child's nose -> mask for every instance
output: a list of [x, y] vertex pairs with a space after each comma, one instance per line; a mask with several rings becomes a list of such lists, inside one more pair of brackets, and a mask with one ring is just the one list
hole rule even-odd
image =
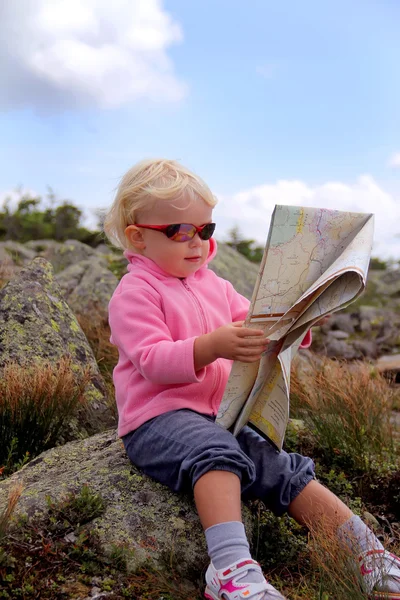
[[189, 242], [191, 247], [201, 246], [202, 245], [202, 241], [197, 231], [196, 233], [190, 242]]

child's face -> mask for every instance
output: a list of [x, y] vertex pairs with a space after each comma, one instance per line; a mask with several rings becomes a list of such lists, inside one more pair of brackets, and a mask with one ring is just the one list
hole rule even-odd
[[[197, 233], [192, 240], [181, 242], [173, 241], [160, 231], [144, 229], [139, 229], [143, 244], [140, 248], [136, 246], [140, 250], [141, 254], [153, 260], [162, 270], [176, 277], [184, 278], [200, 269], [207, 259], [209, 251], [209, 240], [202, 240]], [[212, 222], [212, 207], [207, 204], [200, 198], [191, 201], [183, 197], [172, 202], [159, 200], [151, 211], [142, 211], [138, 220], [138, 224], [159, 225], [186, 223], [199, 226]]]

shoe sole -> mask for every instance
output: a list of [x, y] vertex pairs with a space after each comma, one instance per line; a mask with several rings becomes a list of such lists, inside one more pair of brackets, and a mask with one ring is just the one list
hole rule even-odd
[[371, 596], [371, 600], [400, 600], [400, 593], [398, 592], [374, 592]]
[[208, 600], [220, 600], [218, 597], [214, 595], [208, 587], [207, 586], [204, 593], [204, 597]]

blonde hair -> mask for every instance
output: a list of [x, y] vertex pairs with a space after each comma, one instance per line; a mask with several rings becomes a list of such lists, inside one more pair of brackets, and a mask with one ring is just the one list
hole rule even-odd
[[125, 234], [125, 230], [128, 225], [134, 224], [139, 210], [152, 208], [157, 200], [171, 201], [185, 194], [190, 202], [199, 198], [203, 199], [208, 205], [214, 207], [218, 201], [203, 180], [176, 161], [163, 159], [148, 159], [140, 162], [133, 166], [122, 178], [118, 187], [114, 201], [104, 220], [103, 229], [108, 239], [116, 246], [124, 249], [128, 246]]

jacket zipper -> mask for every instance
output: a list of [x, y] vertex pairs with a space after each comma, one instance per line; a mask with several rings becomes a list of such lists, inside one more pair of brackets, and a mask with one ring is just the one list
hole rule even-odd
[[[183, 285], [193, 299], [201, 318], [203, 333], [207, 333], [207, 324], [205, 315], [200, 302], [197, 297], [193, 291], [187, 283], [185, 279], [181, 279]], [[219, 383], [220, 379], [220, 373], [221, 369], [220, 365], [218, 361], [214, 361], [216, 369], [214, 380], [214, 385], [211, 396], [212, 415], [215, 416], [217, 415], [217, 408], [213, 399], [218, 388]]]
[[189, 286], [186, 281], [187, 280], [182, 279], [181, 281], [185, 288], [192, 297], [196, 305], [201, 318], [203, 334], [207, 333], [207, 325], [205, 316], [201, 305], [197, 297], [193, 291]]

